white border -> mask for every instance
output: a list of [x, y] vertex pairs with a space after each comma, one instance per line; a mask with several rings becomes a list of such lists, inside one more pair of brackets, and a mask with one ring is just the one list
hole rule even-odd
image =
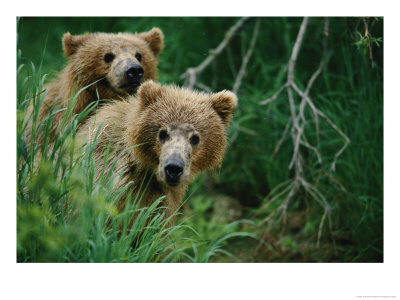
[[[21, 1], [3, 4], [0, 29], [2, 40], [1, 52], [2, 64], [1, 80], [3, 108], [1, 122], [3, 144], [1, 148], [1, 182], [6, 191], [2, 196], [1, 239], [1, 299], [124, 299], [128, 298], [141, 299], [350, 299], [360, 299], [355, 296], [400, 296], [398, 285], [399, 250], [398, 237], [399, 191], [399, 157], [398, 132], [399, 96], [396, 88], [399, 66], [398, 26], [395, 2], [388, 4], [378, 1], [273, 1], [266, 2], [250, 0], [237, 2], [197, 1], [106, 1], [88, 2], [78, 1], [58, 2], [54, 1]], [[97, 15], [118, 16], [130, 15], [161, 16], [177, 16], [181, 15], [196, 16], [300, 16], [304, 15], [357, 16], [367, 15], [384, 16], [385, 76], [384, 96], [385, 126], [384, 176], [385, 182], [385, 243], [384, 264], [181, 264], [15, 264], [15, 257], [15, 177], [15, 126], [9, 126], [15, 123], [15, 74], [16, 16], [45, 16]]]

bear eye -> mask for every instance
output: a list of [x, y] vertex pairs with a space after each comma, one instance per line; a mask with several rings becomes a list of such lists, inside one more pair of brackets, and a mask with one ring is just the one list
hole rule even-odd
[[199, 143], [200, 139], [198, 135], [195, 134], [191, 136], [190, 139], [190, 143], [193, 145], [197, 145]]
[[159, 138], [161, 142], [163, 142], [168, 138], [168, 134], [167, 130], [163, 129], [161, 130], [160, 130], [159, 134]]
[[135, 57], [140, 63], [142, 59], [142, 57], [141, 53], [137, 53], [136, 52]]
[[107, 63], [110, 63], [115, 57], [116, 56], [112, 53], [106, 53], [104, 57], [104, 61]]

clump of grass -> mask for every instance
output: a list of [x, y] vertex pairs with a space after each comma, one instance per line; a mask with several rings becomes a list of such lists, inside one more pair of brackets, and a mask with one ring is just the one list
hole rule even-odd
[[[184, 261], [203, 263], [219, 261], [223, 261], [221, 255], [226, 259], [237, 262], [239, 259], [224, 248], [228, 245], [230, 240], [236, 239], [244, 242], [248, 238], [257, 239], [253, 233], [248, 232], [243, 229], [246, 224], [253, 224], [248, 220], [237, 220], [229, 223], [225, 222], [219, 222], [212, 219], [208, 213], [212, 209], [214, 200], [213, 196], [196, 195], [190, 199], [190, 205], [187, 206], [184, 214], [179, 217], [185, 225], [182, 229], [175, 232], [173, 236], [180, 248], [185, 250], [181, 254]], [[202, 184], [199, 181], [195, 183], [197, 187]], [[192, 190], [196, 190], [195, 186]]]

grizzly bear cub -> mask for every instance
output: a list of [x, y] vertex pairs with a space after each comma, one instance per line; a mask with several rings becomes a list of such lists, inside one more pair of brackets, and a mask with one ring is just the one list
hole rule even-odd
[[[78, 131], [77, 137], [84, 141], [92, 142], [97, 135], [93, 156], [96, 163], [96, 175], [97, 179], [103, 171], [108, 172], [112, 169], [113, 173], [118, 175], [114, 183], [115, 188], [124, 186], [133, 181], [133, 196], [137, 192], [142, 181], [151, 177], [148, 188], [142, 197], [141, 205], [148, 206], [162, 196], [166, 196], [162, 205], [168, 208], [166, 213], [168, 217], [179, 208], [188, 185], [199, 172], [216, 168], [221, 165], [226, 145], [226, 133], [233, 110], [237, 102], [236, 95], [229, 91], [222, 91], [218, 93], [210, 94], [192, 91], [174, 86], [162, 86], [152, 81], [148, 81], [140, 87], [136, 96], [131, 96], [125, 101], [121, 101], [106, 105], [98, 110]], [[113, 153], [111, 158], [104, 166], [104, 158], [107, 153]], [[117, 204], [119, 209], [123, 210], [125, 198]]]
[[[48, 83], [44, 88], [47, 89], [47, 94], [40, 108], [38, 119], [39, 122], [49, 115], [51, 110], [58, 111], [52, 117], [52, 124], [50, 130], [50, 140], [54, 140], [55, 135], [59, 133], [60, 127], [66, 114], [66, 110], [73, 96], [78, 95], [72, 109], [72, 114], [79, 114], [92, 102], [98, 100], [116, 100], [136, 92], [138, 87], [145, 81], [149, 79], [156, 80], [157, 76], [157, 57], [163, 47], [163, 34], [160, 29], [154, 28], [148, 32], [131, 34], [127, 33], [110, 34], [106, 33], [91, 33], [80, 35], [73, 35], [66, 33], [63, 37], [63, 45], [64, 53], [68, 60], [67, 65], [52, 82]], [[28, 124], [28, 136], [31, 129], [31, 124]], [[32, 105], [27, 112], [32, 112]]]

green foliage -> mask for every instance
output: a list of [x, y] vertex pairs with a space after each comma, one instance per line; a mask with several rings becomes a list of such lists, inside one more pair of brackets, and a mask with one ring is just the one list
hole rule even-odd
[[371, 46], [371, 44], [375, 44], [377, 47], [381, 47], [380, 46], [383, 41], [383, 38], [381, 37], [375, 38], [377, 37], [370, 37], [362, 35], [359, 31], [358, 33], [357, 31], [358, 41], [354, 42], [357, 47], [357, 49], [362, 49], [362, 50], [365, 55], [367, 54], [369, 49]]
[[373, 60], [373, 47], [381, 47], [381, 46], [383, 42], [383, 38], [381, 37], [376, 37], [372, 35], [370, 31], [373, 26], [378, 22], [383, 20], [383, 18], [373, 18], [372, 17], [373, 20], [370, 26], [370, 18], [364, 18], [366, 17], [362, 18], [364, 27], [363, 30], [363, 34], [359, 31], [355, 31], [355, 39], [356, 39], [355, 43], [354, 43], [357, 48], [357, 49], [362, 51], [364, 55], [369, 55], [370, 59]]
[[[343, 139], [326, 123], [321, 120], [319, 141], [315, 131], [315, 125], [311, 120], [305, 129], [310, 144], [319, 145], [323, 160], [319, 165], [314, 153], [303, 147], [307, 177], [323, 194], [331, 207], [331, 229], [327, 222], [321, 229], [321, 247], [317, 249], [316, 242], [323, 210], [308, 194], [302, 190], [290, 204], [286, 225], [282, 220], [265, 221], [284, 200], [284, 195], [265, 207], [265, 198], [278, 186], [284, 187], [294, 175], [288, 168], [293, 151], [290, 133], [283, 140], [279, 151], [274, 151], [291, 113], [285, 92], [269, 105], [261, 106], [259, 102], [273, 95], [286, 79], [287, 64], [302, 18], [261, 18], [259, 37], [238, 94], [239, 104], [229, 134], [230, 143], [222, 166], [216, 176], [200, 177], [190, 189], [188, 204], [191, 209], [185, 211], [166, 246], [161, 246], [158, 242], [162, 237], [154, 238], [160, 250], [147, 253], [144, 246], [139, 256], [161, 261], [157, 251], [162, 251], [168, 261], [226, 261], [227, 255], [219, 256], [218, 249], [228, 249], [243, 261], [382, 261], [383, 253], [383, 68], [383, 19], [372, 19], [366, 36], [362, 18], [330, 18], [327, 63], [310, 92], [313, 102], [351, 139], [351, 144], [338, 159], [335, 172], [328, 171], [335, 154], [343, 144]], [[223, 38], [226, 32], [239, 18], [23, 18], [19, 20], [18, 35], [17, 135], [18, 229], [18, 255], [20, 261], [46, 260], [71, 261], [138, 261], [139, 257], [130, 250], [128, 241], [120, 241], [116, 233], [105, 229], [105, 220], [114, 215], [107, 185], [96, 185], [89, 175], [82, 179], [80, 170], [90, 170], [90, 156], [82, 157], [80, 163], [73, 161], [70, 154], [75, 123], [65, 128], [66, 136], [60, 139], [56, 151], [45, 145], [27, 144], [22, 123], [27, 103], [31, 101], [38, 107], [44, 96], [42, 86], [66, 63], [62, 56], [61, 37], [67, 30], [74, 34], [96, 31], [116, 32], [120, 31], [141, 32], [158, 25], [165, 33], [165, 47], [159, 59], [159, 82], [183, 84], [180, 76], [187, 68], [199, 65]], [[231, 41], [224, 52], [199, 76], [199, 81], [215, 91], [232, 88], [243, 57], [249, 45], [255, 22], [252, 18]], [[302, 89], [318, 66], [322, 53], [321, 41], [323, 26], [323, 18], [311, 18], [296, 66], [296, 84]], [[234, 222], [217, 224], [211, 220], [215, 192], [229, 195], [244, 204], [244, 217], [252, 219], [253, 225]], [[82, 218], [59, 214], [59, 202], [77, 207], [83, 203], [90, 204]], [[242, 232], [243, 228], [252, 229], [259, 240], [233, 237], [227, 241], [221, 237]], [[39, 150], [47, 155], [42, 163], [34, 160]], [[312, 120], [312, 111], [306, 111], [304, 116]], [[36, 126], [46, 130], [47, 121]], [[94, 203], [104, 203], [97, 206], [101, 211], [96, 214]], [[81, 201], [73, 200], [75, 192]], [[39, 175], [41, 181], [32, 180]]]
[[213, 207], [213, 198], [200, 195], [192, 198], [190, 202], [191, 207], [187, 208], [183, 217], [181, 217], [187, 226], [182, 230], [176, 232], [174, 238], [180, 246], [186, 250], [182, 253], [188, 261], [204, 263], [210, 261], [210, 259], [218, 259], [218, 254], [223, 254], [231, 258], [235, 261], [238, 261], [231, 253], [224, 249], [224, 247], [230, 239], [239, 239], [244, 241], [244, 238], [255, 238], [254, 234], [242, 230], [243, 225], [250, 221], [240, 220], [229, 223], [223, 223], [212, 220], [207, 212]]

